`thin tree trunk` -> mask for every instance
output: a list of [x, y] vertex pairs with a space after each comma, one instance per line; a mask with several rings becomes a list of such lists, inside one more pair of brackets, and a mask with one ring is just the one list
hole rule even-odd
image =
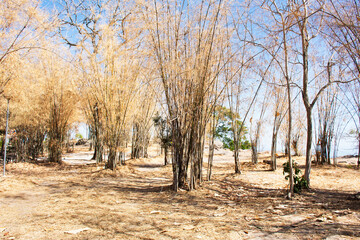
[[216, 129], [215, 125], [215, 115], [213, 112], [213, 117], [211, 123], [210, 121], [210, 126], [211, 132], [210, 130], [211, 136], [210, 134], [209, 149], [208, 165], [207, 172], [207, 180], [210, 181], [211, 179], [212, 169], [214, 153], [214, 147], [215, 129]]
[[166, 166], [168, 163], [167, 154], [168, 156], [168, 147], [166, 146], [164, 146], [163, 150], [164, 148], [164, 165]]
[[310, 187], [310, 181], [311, 163], [311, 153], [312, 135], [312, 122], [311, 109], [307, 108], [306, 107], [307, 117], [307, 135], [306, 150], [306, 154], [305, 173], [305, 178], [307, 182], [309, 185]]
[[274, 172], [277, 168], [277, 159], [276, 155], [277, 143], [277, 133], [273, 133], [272, 141], [271, 152], [271, 167]]
[[234, 142], [234, 152], [235, 168], [235, 173], [237, 174], [241, 174], [240, 166], [239, 155], [239, 149], [238, 144], [235, 144]]
[[212, 170], [213, 163], [214, 151], [214, 142], [212, 137], [211, 144], [209, 146], [209, 154], [208, 161], [207, 176], [207, 180], [209, 181], [211, 180]]
[[[290, 186], [289, 193], [288, 197], [291, 199], [294, 193], [294, 184], [293, 169], [293, 165], [290, 146], [290, 141], [288, 141], [287, 144], [288, 153], [288, 158], [290, 170], [289, 177], [289, 182]], [[287, 77], [287, 82], [288, 100], [288, 109], [289, 107], [288, 116], [288, 139], [290, 139], [291, 138], [292, 124], [291, 102], [291, 99], [290, 82], [288, 78]]]
[[314, 105], [310, 104], [308, 93], [308, 64], [309, 64], [308, 60], [308, 56], [309, 40], [307, 28], [308, 20], [307, 4], [308, 3], [304, 2], [304, 15], [301, 22], [299, 20], [299, 28], [301, 33], [302, 47], [302, 54], [303, 76], [303, 85], [302, 94], [304, 105], [306, 110], [307, 118], [307, 131], [306, 154], [305, 178], [309, 187], [310, 187], [310, 183], [311, 161], [311, 156], [312, 134], [313, 130], [312, 129], [312, 116], [311, 114], [313, 106]]
[[172, 161], [173, 169], [173, 190], [177, 192], [179, 188], [185, 188], [186, 184], [187, 174], [187, 166], [186, 159], [184, 159], [184, 148], [185, 150], [187, 144], [184, 140], [183, 136], [181, 134], [181, 130], [179, 126], [177, 119], [175, 119], [172, 123], [172, 129], [173, 147], [172, 145], [173, 151], [173, 157]]
[[294, 193], [294, 186], [293, 169], [293, 165], [291, 155], [290, 143], [292, 127], [292, 117], [291, 98], [290, 79], [288, 69], [288, 55], [287, 42], [285, 26], [283, 23], [283, 39], [285, 58], [285, 76], [287, 89], [288, 101], [288, 127], [287, 140], [288, 158], [290, 171], [289, 176], [289, 183], [290, 187], [289, 189], [288, 198], [291, 199]]
[[124, 162], [123, 159], [123, 153], [121, 150], [119, 153], [119, 166], [122, 166]]
[[286, 135], [285, 144], [285, 153], [284, 153], [287, 158], [289, 154], [289, 150], [287, 146], [288, 146], [289, 143], [290, 145], [290, 140], [288, 139], [288, 135]]
[[204, 155], [203, 157], [204, 152], [205, 142], [205, 136], [200, 136], [200, 149], [198, 149], [199, 162], [198, 177], [197, 175], [199, 182], [200, 186], [201, 186], [203, 178], [203, 171], [202, 173], [203, 165], [203, 161]]
[[[233, 135], [234, 135], [233, 139], [234, 143], [234, 154], [235, 170], [235, 174], [241, 174], [240, 166], [239, 155], [239, 140], [238, 131], [237, 127], [236, 120], [232, 120], [232, 123], [234, 131]], [[240, 133], [241, 135], [241, 132]]]
[[100, 141], [97, 141], [95, 145], [95, 147], [94, 156], [97, 164], [101, 163], [103, 160], [103, 150], [104, 150], [102, 145]]
[[116, 168], [116, 148], [110, 147], [109, 150], [108, 156], [107, 167], [108, 169], [115, 170]]
[[358, 150], [358, 162], [357, 167], [360, 171], [360, 130], [359, 132], [359, 136], [358, 137], [359, 141]]
[[271, 167], [274, 172], [277, 168], [276, 156], [277, 144], [277, 116], [278, 118], [277, 113], [276, 111], [275, 116], [273, 130], [272, 138], [271, 153]]
[[138, 157], [138, 149], [136, 145], [137, 139], [137, 133], [138, 129], [136, 124], [134, 124], [133, 129], [132, 141], [131, 150], [131, 159], [139, 158]]
[[256, 140], [255, 140], [251, 142], [252, 158], [252, 163], [257, 164], [258, 162], [258, 157], [257, 148], [257, 144]]
[[92, 159], [97, 161], [95, 162], [98, 164], [103, 161], [103, 155], [102, 157], [103, 151], [103, 146], [100, 137], [100, 122], [99, 111], [97, 103], [96, 103], [94, 107], [93, 113], [94, 123], [94, 134], [93, 138], [94, 142], [94, 154], [92, 158]]

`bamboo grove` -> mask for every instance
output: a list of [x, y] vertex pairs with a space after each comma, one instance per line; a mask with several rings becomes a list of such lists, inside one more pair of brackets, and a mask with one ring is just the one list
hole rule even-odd
[[[2, 96], [1, 108], [5, 111], [7, 99], [11, 104], [11, 129], [16, 129], [17, 160], [35, 159], [47, 149], [49, 161], [60, 162], [69, 130], [79, 122], [85, 122], [89, 127], [94, 147], [94, 159], [99, 163], [106, 161], [106, 167], [115, 171], [127, 147], [131, 144], [131, 158], [148, 157], [147, 148], [156, 135], [161, 137], [161, 146], [166, 149], [165, 160], [167, 165], [167, 151], [172, 152], [173, 189], [195, 189], [203, 180], [203, 164], [205, 145], [209, 145], [208, 181], [210, 180], [216, 130], [219, 123], [228, 125], [227, 131], [233, 131], [227, 136], [234, 154], [234, 173], [240, 173], [239, 152], [248, 135], [253, 156], [252, 161], [256, 164], [264, 127], [269, 124], [272, 132], [271, 155], [272, 169], [276, 170], [276, 156], [278, 137], [282, 139], [291, 163], [291, 153], [306, 155], [305, 179], [310, 184], [311, 158], [315, 143], [319, 141], [326, 154], [321, 161], [330, 163], [332, 150], [335, 160], [337, 147], [345, 127], [338, 118], [351, 115], [352, 133], [359, 143], [360, 110], [359, 97], [360, 82], [359, 43], [360, 14], [358, 2], [353, 0], [290, 0], [233, 1], [221, 0], [200, 1], [154, 0], [145, 1], [95, 0], [80, 1], [74, 0], [42, 1], [32, 0], [1, 0], [0, 37], [0, 92]], [[5, 113], [0, 120], [5, 123]]]

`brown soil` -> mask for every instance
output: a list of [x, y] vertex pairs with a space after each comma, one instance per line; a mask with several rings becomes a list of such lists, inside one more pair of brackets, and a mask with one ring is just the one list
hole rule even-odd
[[[312, 189], [296, 196], [292, 201], [285, 198], [287, 183], [284, 179], [281, 165], [285, 160], [279, 159], [277, 172], [269, 171], [269, 165], [262, 162], [269, 159], [268, 154], [262, 154], [259, 165], [250, 164], [249, 152], [242, 152], [242, 175], [234, 175], [231, 153], [222, 150], [222, 154], [215, 156], [212, 182], [205, 182], [195, 191], [182, 191], [175, 193], [170, 190], [171, 178], [171, 166], [163, 166], [163, 158], [159, 156], [148, 159], [131, 160], [114, 172], [92, 165], [60, 165], [44, 163], [13, 163], [7, 165], [7, 177], [0, 177], [0, 239], [360, 239], [360, 200], [355, 198], [355, 193], [360, 191], [360, 171], [346, 165], [334, 166], [314, 166], [312, 170]], [[300, 165], [304, 162], [302, 157], [295, 158]], [[78, 232], [67, 232], [78, 229]]]

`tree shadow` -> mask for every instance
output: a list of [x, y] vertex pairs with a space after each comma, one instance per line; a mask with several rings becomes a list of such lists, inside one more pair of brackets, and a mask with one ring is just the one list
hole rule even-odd
[[[66, 197], [75, 198], [89, 190], [97, 189], [94, 194], [101, 193], [99, 195], [112, 200], [112, 194], [120, 196], [128, 202], [134, 202], [155, 207], [163, 212], [158, 216], [170, 215], [179, 211], [193, 219], [203, 218], [214, 226], [218, 226], [218, 218], [213, 214], [222, 207], [229, 211], [236, 211], [243, 208], [255, 210], [250, 214], [251, 220], [241, 224], [247, 224], [271, 237], [277, 234], [290, 233], [300, 237], [306, 235], [317, 234], [323, 236], [339, 234], [358, 237], [359, 224], [321, 221], [321, 216], [325, 214], [331, 214], [338, 217], [345, 216], [348, 211], [360, 212], [360, 202], [349, 192], [320, 189], [312, 189], [296, 196], [292, 201], [285, 199], [286, 189], [267, 188], [255, 186], [243, 181], [233, 178], [234, 174], [215, 174], [212, 182], [203, 182], [200, 188], [192, 192], [173, 192], [171, 186], [171, 176], [162, 172], [156, 172], [157, 176], [147, 174], [155, 174], [151, 172], [130, 174], [115, 177], [103, 176], [82, 181], [81, 178], [91, 177], [94, 172], [86, 166], [67, 166], [58, 173], [68, 177], [76, 173], [80, 178], [66, 178], [58, 179], [50, 178], [48, 184], [46, 179], [42, 179], [40, 186], [51, 194], [55, 193], [57, 198]], [[74, 217], [87, 224], [91, 224], [95, 228], [98, 223], [97, 216], [108, 213], [109, 207], [107, 202], [103, 204], [99, 201], [97, 207], [100, 211], [93, 213], [95, 221], [87, 220], [86, 212], [78, 212]], [[296, 215], [309, 216], [299, 221], [287, 223], [279, 217]], [[163, 167], [163, 165], [156, 164], [150, 165], [140, 164], [132, 166], [136, 167], [153, 169]], [[167, 224], [159, 226], [157, 222], [153, 220], [150, 227], [162, 232]], [[227, 218], [223, 217], [222, 224], [232, 225], [235, 218]], [[56, 172], [60, 168], [50, 164], [45, 166]], [[254, 219], [254, 215], [264, 215], [264, 221]], [[129, 225], [135, 224], [137, 220], [129, 217]], [[247, 171], [261, 172], [269, 170], [248, 170]], [[130, 228], [125, 231], [130, 234], [134, 230]], [[70, 170], [82, 170], [75, 173]], [[74, 209], [80, 206], [74, 204]], [[286, 207], [278, 207], [282, 204]], [[316, 215], [308, 215], [311, 213]]]
[[20, 194], [14, 194], [16, 195], [10, 194], [3, 194], [1, 197], [7, 200], [27, 200], [28, 198], [28, 196], [27, 195], [23, 193], [18, 193]]
[[134, 167], [143, 168], [158, 168], [165, 167], [165, 165], [163, 164], [133, 164]]
[[269, 236], [270, 237], [275, 235], [279, 233], [290, 233], [295, 235], [304, 237], [314, 235], [319, 235], [326, 239], [327, 236], [342, 235], [353, 237], [360, 237], [360, 234], [359, 230], [360, 224], [336, 223], [325, 223], [321, 222], [317, 219], [311, 218], [313, 219], [308, 219], [293, 223], [287, 224], [273, 224], [271, 227], [277, 230], [267, 230], [263, 228], [262, 224], [254, 223], [250, 225], [261, 229], [265, 232], [265, 236]]

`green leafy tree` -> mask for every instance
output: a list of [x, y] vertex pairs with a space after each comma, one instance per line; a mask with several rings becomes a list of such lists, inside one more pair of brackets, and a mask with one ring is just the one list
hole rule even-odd
[[[294, 193], [301, 193], [302, 189], [307, 189], [309, 186], [307, 181], [303, 175], [301, 175], [301, 171], [297, 163], [295, 162], [293, 162], [293, 166], [294, 172], [293, 176], [294, 182]], [[290, 171], [291, 171], [289, 162], [285, 162], [283, 165], [283, 174], [285, 175], [285, 179], [288, 180], [289, 180], [290, 176]]]
[[76, 133], [75, 138], [78, 139], [83, 139], [83, 137], [81, 133]]
[[157, 130], [157, 135], [161, 142], [161, 148], [164, 149], [164, 165], [167, 165], [168, 163], [167, 154], [168, 156], [168, 149], [171, 147], [172, 143], [171, 127], [170, 126], [167, 122], [166, 119], [163, 118], [159, 115], [157, 113], [155, 117], [153, 117], [154, 124]]
[[215, 114], [218, 119], [218, 123], [216, 128], [215, 137], [221, 140], [224, 148], [233, 151], [235, 147], [234, 142], [234, 129], [232, 126], [232, 118], [235, 117], [235, 121], [237, 126], [238, 131], [236, 134], [240, 135], [239, 147], [242, 149], [250, 149], [251, 145], [249, 141], [246, 139], [246, 135], [248, 132], [247, 128], [245, 127], [242, 128], [241, 133], [240, 131], [242, 123], [239, 119], [241, 119], [239, 115], [235, 113], [232, 113], [228, 108], [221, 106], [217, 106]]

